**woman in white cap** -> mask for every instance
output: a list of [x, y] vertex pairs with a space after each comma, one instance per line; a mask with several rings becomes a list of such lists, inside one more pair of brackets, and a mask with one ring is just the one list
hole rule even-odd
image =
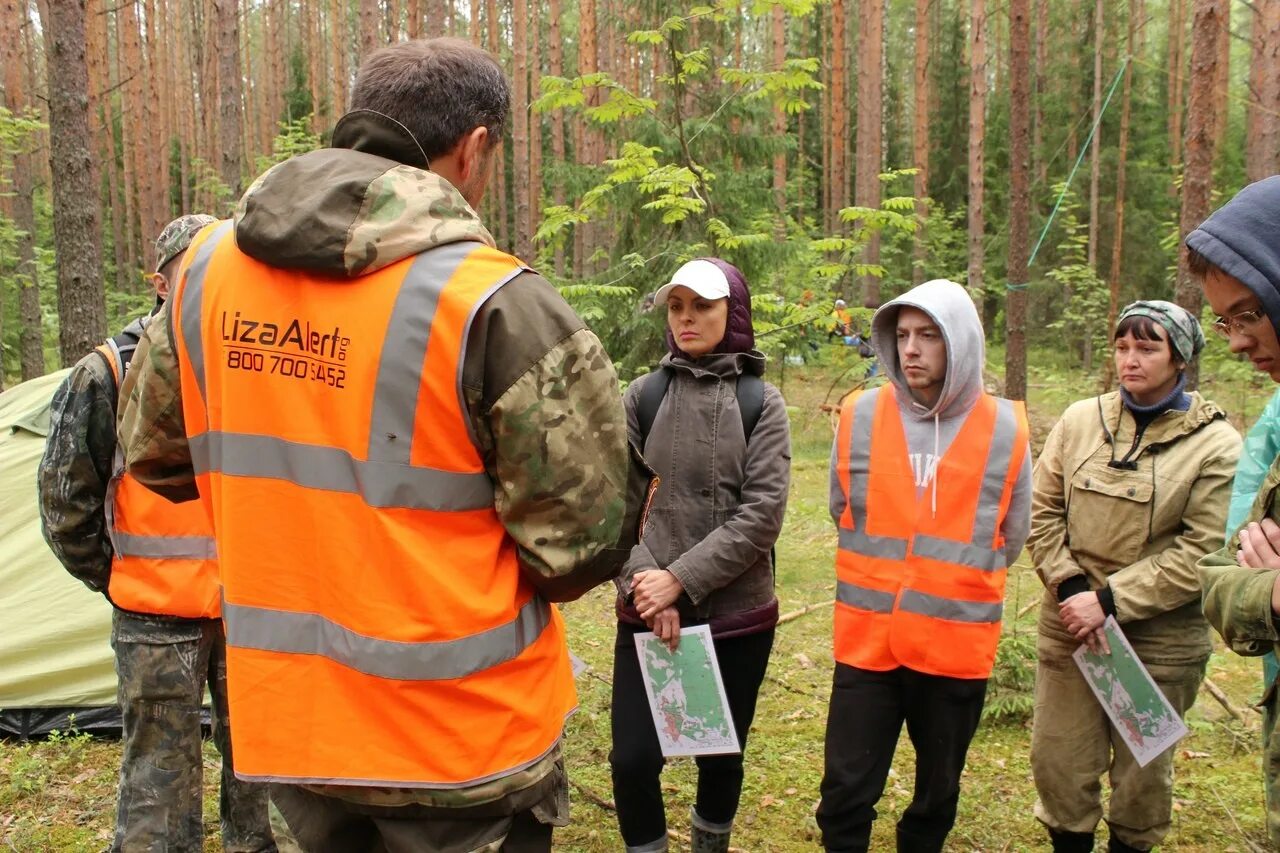
[[1110, 853], [1150, 850], [1171, 829], [1173, 748], [1141, 767], [1093, 695], [1071, 656], [1082, 642], [1098, 650], [1107, 645], [1100, 632], [1107, 615], [1113, 617], [1177, 713], [1184, 716], [1195, 700], [1212, 647], [1195, 566], [1201, 557], [1220, 548], [1241, 438], [1218, 406], [1185, 387], [1184, 369], [1202, 350], [1205, 339], [1195, 316], [1167, 301], [1141, 301], [1125, 307], [1113, 333], [1114, 359], [1121, 390], [1073, 403], [1051, 431], [1034, 470], [1031, 532], [1027, 545], [1047, 591], [1039, 619], [1038, 658], [1031, 763], [1038, 796], [1034, 815], [1047, 827], [1055, 852], [1084, 853], [1093, 849], [1095, 828], [1103, 816], [1100, 776], [1108, 774], [1111, 788], [1107, 812]]
[[[675, 649], [682, 626], [709, 625], [737, 736], [744, 749], [773, 641], [779, 611], [774, 589], [772, 549], [781, 529], [789, 483], [789, 422], [778, 389], [762, 380], [766, 358], [755, 350], [749, 291], [740, 270], [720, 259], [697, 259], [684, 264], [656, 294], [656, 304], [667, 308], [667, 352], [658, 369], [630, 384], [625, 399], [630, 435], [661, 479], [644, 534], [619, 578], [618, 623], [613, 679], [611, 768], [620, 828], [627, 852], [667, 850], [667, 826], [660, 782], [664, 760], [647, 701], [633, 635], [650, 630]], [[726, 852], [743, 782], [743, 755], [698, 757], [698, 787], [692, 811], [692, 849], [698, 853]]]

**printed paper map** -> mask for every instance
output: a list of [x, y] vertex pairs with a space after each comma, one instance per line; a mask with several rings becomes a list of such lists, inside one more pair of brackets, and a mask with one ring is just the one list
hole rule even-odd
[[1083, 645], [1072, 654], [1084, 677], [1140, 766], [1145, 766], [1188, 733], [1187, 727], [1155, 683], [1124, 635], [1114, 617], [1108, 617], [1104, 625], [1111, 651], [1109, 656], [1096, 655]]
[[637, 652], [662, 752], [665, 757], [728, 754], [740, 752], [708, 625], [682, 629], [678, 649], [674, 654], [649, 631], [635, 635]]

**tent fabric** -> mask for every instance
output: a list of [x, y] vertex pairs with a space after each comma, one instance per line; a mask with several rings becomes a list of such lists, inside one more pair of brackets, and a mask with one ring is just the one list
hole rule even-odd
[[0, 730], [21, 736], [39, 735], [72, 724], [80, 730], [119, 729], [114, 662], [110, 641], [112, 609], [107, 601], [68, 575], [42, 538], [37, 502], [36, 471], [45, 446], [52, 395], [70, 370], [64, 370], [20, 384], [0, 393], [0, 627]]

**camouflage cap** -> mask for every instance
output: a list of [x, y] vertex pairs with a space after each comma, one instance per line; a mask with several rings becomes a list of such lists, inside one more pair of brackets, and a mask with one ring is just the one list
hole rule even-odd
[[188, 247], [194, 237], [202, 228], [217, 221], [215, 217], [205, 214], [187, 214], [172, 221], [162, 230], [156, 241], [156, 271], [161, 270], [165, 265]]

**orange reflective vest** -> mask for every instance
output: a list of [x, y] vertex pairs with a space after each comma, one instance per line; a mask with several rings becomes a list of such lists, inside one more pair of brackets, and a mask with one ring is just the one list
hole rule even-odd
[[[841, 663], [878, 672], [902, 666], [929, 674], [960, 678], [987, 678], [991, 673], [999, 639], [1007, 568], [1001, 530], [1028, 445], [1028, 427], [1023, 404], [982, 394], [938, 464], [933, 484], [919, 498], [894, 387], [886, 386], [851, 397], [843, 406], [838, 430], [836, 474], [846, 505], [840, 518], [835, 619], [835, 658]], [[937, 485], [936, 513], [930, 491]]]
[[[118, 448], [104, 506], [108, 533], [114, 551], [106, 596], [115, 606], [127, 611], [184, 618], [217, 618], [219, 614], [219, 578], [211, 522], [207, 510], [198, 500], [175, 504], [144, 487], [124, 470], [123, 457]], [[97, 348], [111, 369], [117, 393], [137, 342], [113, 338]]]
[[561, 617], [521, 575], [514, 542], [495, 513], [493, 488], [472, 435], [462, 394], [462, 365], [469, 325], [485, 300], [524, 269], [515, 258], [475, 242], [447, 244], [349, 281], [267, 266], [240, 252], [225, 221], [198, 234], [172, 303], [186, 425], [199, 489], [210, 497], [223, 577], [230, 713], [237, 777], [287, 782], [450, 789], [500, 778], [544, 758], [556, 747], [576, 700]]

